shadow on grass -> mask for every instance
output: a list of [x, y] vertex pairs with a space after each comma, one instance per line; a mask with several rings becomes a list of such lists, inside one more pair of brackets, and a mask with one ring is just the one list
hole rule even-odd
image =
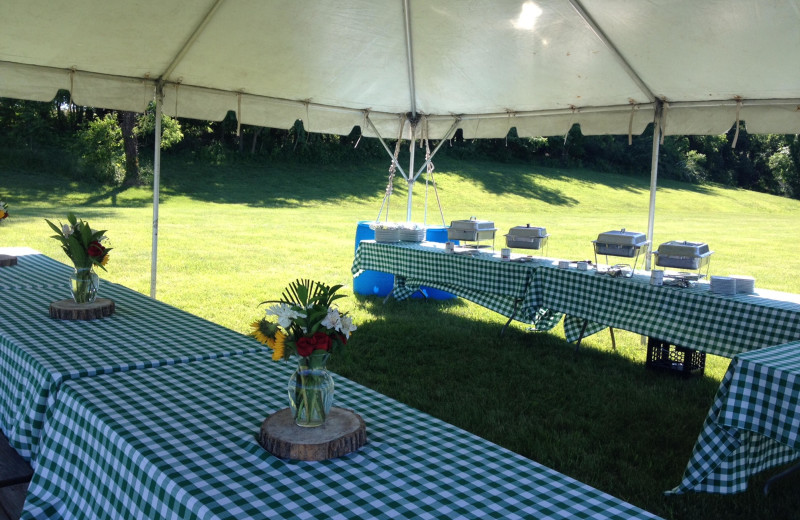
[[[219, 166], [190, 157], [164, 155], [162, 163], [160, 199], [163, 203], [175, 196], [184, 196], [207, 202], [244, 204], [260, 207], [289, 208], [325, 203], [335, 204], [344, 201], [381, 201], [387, 184], [387, 160], [358, 164], [316, 165], [275, 161], [233, 160]], [[649, 181], [644, 178], [579, 169], [561, 169], [541, 167], [529, 164], [468, 161], [443, 158], [436, 169], [482, 186], [486, 192], [495, 195], [513, 194], [542, 201], [551, 205], [568, 207], [577, 205], [580, 201], [561, 190], [548, 187], [546, 180], [568, 180], [589, 184], [599, 184], [644, 195], [649, 191]], [[142, 207], [152, 204], [152, 185], [131, 189], [119, 187], [103, 187], [91, 182], [74, 181], [54, 173], [42, 172], [26, 172], [11, 169], [2, 171], [5, 186], [14, 186], [14, 201], [28, 205], [59, 204], [65, 201], [72, 205], [124, 207]], [[699, 193], [709, 193], [708, 187], [662, 180], [660, 186]], [[405, 181], [397, 174], [395, 185], [400, 195], [405, 191]]]
[[[479, 184], [489, 193], [498, 195], [514, 194], [541, 201], [552, 205], [573, 206], [581, 202], [560, 190], [554, 190], [543, 185], [542, 180], [546, 179], [606, 185], [614, 189], [643, 194], [649, 193], [649, 176], [635, 176], [577, 168], [564, 168], [544, 167], [533, 164], [468, 161], [444, 159], [439, 164], [455, 175]], [[712, 191], [706, 186], [661, 179], [657, 182], [659, 187], [708, 195]]]
[[245, 204], [261, 207], [290, 208], [319, 203], [337, 203], [343, 200], [381, 200], [385, 189], [387, 180], [386, 168], [377, 163], [361, 165], [316, 165], [270, 162], [261, 164], [253, 161], [234, 162], [220, 166], [175, 160], [165, 161], [162, 173], [162, 191], [168, 197], [172, 195], [185, 195], [198, 200], [212, 202]]
[[665, 518], [712, 518], [743, 519], [790, 518], [800, 505], [800, 498], [791, 494], [791, 482], [781, 486], [773, 498], [765, 498], [760, 489], [768, 475], [755, 477], [748, 492], [732, 496], [695, 494], [667, 498], [663, 492], [678, 485], [720, 382], [708, 377], [680, 378], [674, 374], [645, 370], [642, 353], [605, 350], [586, 342], [576, 356], [574, 347], [555, 334], [529, 332], [524, 325], [515, 323], [501, 336], [503, 316], [474, 313], [475, 306], [462, 300], [384, 302], [378, 297], [360, 297], [357, 304], [373, 319], [362, 321], [343, 355], [331, 361], [333, 371], [425, 412]]

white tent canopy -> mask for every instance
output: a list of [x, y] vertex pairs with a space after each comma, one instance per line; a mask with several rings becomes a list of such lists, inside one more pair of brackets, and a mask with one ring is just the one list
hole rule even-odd
[[514, 126], [520, 136], [563, 135], [577, 122], [585, 134], [639, 134], [653, 118], [656, 99], [668, 102], [664, 129], [667, 134], [720, 134], [731, 128], [739, 114], [750, 132], [797, 133], [800, 129], [800, 8], [796, 0], [472, 0], [145, 0], [110, 2], [103, 0], [5, 0], [0, 11], [0, 96], [51, 101], [59, 88], [69, 90], [78, 104], [142, 112], [154, 97], [156, 84], [163, 84], [165, 114], [218, 121], [232, 110], [243, 124], [289, 128], [300, 118], [308, 131], [347, 134], [358, 124], [365, 135], [373, 135], [363, 120], [368, 111], [380, 134], [397, 136], [397, 114], [416, 113], [428, 116], [428, 136], [441, 139], [457, 115], [465, 137], [502, 137]]
[[[69, 90], [76, 104], [141, 112], [157, 96], [164, 114], [218, 121], [232, 110], [241, 124], [288, 128], [298, 120], [311, 132], [347, 134], [357, 125], [365, 136], [397, 137], [402, 119], [419, 120], [430, 138], [439, 140], [458, 127], [466, 138], [504, 137], [513, 126], [520, 136], [563, 135], [576, 123], [584, 134], [640, 134], [659, 115], [655, 134], [720, 134], [744, 120], [750, 133], [800, 133], [800, 5], [797, 0], [139, 0], [120, 2], [103, 0], [4, 0], [0, 9], [0, 96], [50, 102], [59, 89]], [[649, 236], [652, 228], [657, 153], [654, 156]], [[418, 125], [404, 124], [404, 138], [419, 137]]]

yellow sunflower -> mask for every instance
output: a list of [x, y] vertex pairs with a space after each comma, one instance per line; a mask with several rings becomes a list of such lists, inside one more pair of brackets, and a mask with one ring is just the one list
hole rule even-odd
[[261, 320], [257, 320], [251, 323], [252, 330], [250, 334], [252, 336], [261, 343], [267, 345], [272, 346], [268, 343], [275, 341], [270, 337], [268, 335], [270, 331], [266, 326], [262, 327], [262, 325], [269, 325], [263, 319]]
[[101, 266], [106, 266], [109, 260], [109, 256], [107, 253], [103, 258], [101, 262], [100, 261]]
[[273, 340], [273, 345], [270, 345], [273, 350], [272, 359], [275, 361], [281, 360], [284, 356], [285, 348], [285, 341], [286, 337], [281, 331], [277, 331]]

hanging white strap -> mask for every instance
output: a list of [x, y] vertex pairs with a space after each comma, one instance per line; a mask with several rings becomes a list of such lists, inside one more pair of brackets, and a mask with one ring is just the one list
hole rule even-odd
[[660, 125], [661, 131], [659, 144], [664, 144], [664, 138], [666, 134], [667, 118], [667, 111], [669, 107], [669, 103], [663, 100], [662, 107], [662, 111], [660, 121]]
[[631, 103], [631, 112], [629, 120], [628, 133], [628, 143], [630, 147], [632, 144], [632, 128], [635, 111], [637, 109], [637, 105]]
[[73, 67], [70, 71], [70, 95], [69, 99], [70, 113], [72, 109], [73, 101], [72, 103], [73, 98], [74, 82], [75, 68]]
[[736, 115], [736, 125], [734, 137], [732, 143], [732, 149], [735, 149], [738, 140], [740, 127], [740, 110], [742, 106], [742, 100], [737, 98]]
[[567, 139], [574, 122], [574, 119], [577, 108], [574, 105], [570, 107], [572, 111], [568, 126], [565, 134], [563, 144], [566, 145]]
[[237, 137], [241, 138], [241, 104], [242, 96], [241, 92], [237, 94]]

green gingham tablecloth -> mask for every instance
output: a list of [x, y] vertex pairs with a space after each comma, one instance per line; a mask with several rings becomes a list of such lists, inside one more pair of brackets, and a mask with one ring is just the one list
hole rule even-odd
[[0, 248], [0, 254], [12, 254], [17, 257], [17, 265], [8, 267], [0, 267], [0, 290], [5, 295], [11, 295], [15, 292], [22, 290], [40, 287], [54, 287], [58, 286], [69, 287], [69, 276], [74, 272], [73, 268], [28, 248]]
[[116, 284], [101, 281], [100, 296], [113, 299], [117, 308], [112, 316], [90, 321], [57, 320], [49, 317], [49, 303], [69, 297], [69, 287], [43, 287], [6, 293], [4, 304], [0, 308], [0, 426], [14, 448], [35, 467], [35, 457], [43, 420], [47, 410], [57, 399], [60, 386], [67, 380], [112, 372], [132, 370], [261, 350], [262, 346], [254, 340]]
[[256, 353], [139, 371], [106, 375], [66, 382], [48, 418], [39, 456], [39, 465], [30, 484], [22, 518], [95, 518], [99, 519], [142, 518], [240, 519], [251, 518], [319, 519], [324, 518], [519, 518], [618, 519], [655, 518], [649, 513], [530, 460], [336, 375], [336, 406], [355, 410], [366, 421], [368, 443], [358, 451], [337, 459], [319, 462], [284, 461], [269, 454], [255, 440], [262, 421], [269, 415], [287, 406], [286, 386], [293, 364], [272, 362], [267, 353]]
[[445, 252], [444, 244], [424, 243], [405, 243], [391, 244], [362, 241], [356, 251], [352, 268], [353, 275], [357, 276], [362, 270], [372, 270], [394, 274], [394, 286], [391, 295], [398, 300], [409, 298], [423, 286], [427, 286], [449, 292], [478, 304], [509, 318], [513, 316], [515, 320], [535, 325], [538, 330], [549, 330], [559, 322], [561, 316], [549, 312], [541, 306], [541, 290], [534, 275], [538, 264], [531, 262], [520, 263], [500, 260], [496, 254], [477, 251], [471, 255]]
[[800, 341], [737, 355], [730, 364], [694, 449], [681, 483], [667, 494], [683, 493], [687, 491], [701, 491], [719, 493], [734, 493], [746, 490], [749, 477], [759, 472], [800, 458]]
[[536, 271], [542, 291], [542, 307], [568, 315], [564, 322], [565, 334], [568, 341], [577, 340], [584, 320], [590, 320], [585, 336], [610, 326], [661, 339], [670, 343], [712, 354], [730, 358], [741, 352], [781, 344], [800, 339], [800, 296], [774, 291], [757, 290], [753, 295], [724, 296], [710, 293], [708, 283], [699, 283], [690, 288], [649, 286], [649, 276], [637, 274], [632, 278], [617, 278], [595, 272], [553, 268], [545, 266]]

